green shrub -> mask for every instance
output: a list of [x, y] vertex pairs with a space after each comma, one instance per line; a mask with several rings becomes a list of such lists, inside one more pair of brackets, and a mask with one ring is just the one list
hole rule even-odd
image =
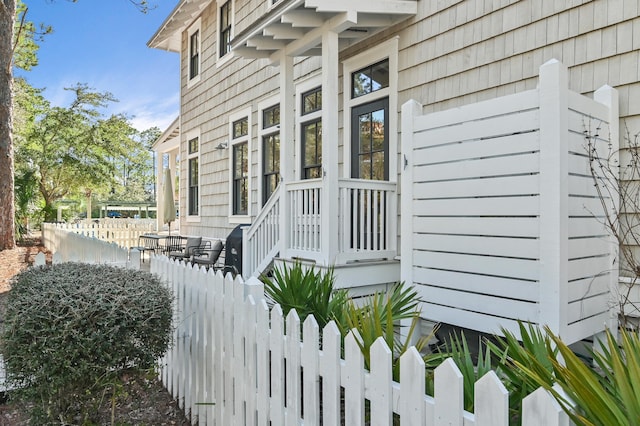
[[307, 268], [296, 262], [291, 268], [284, 264], [282, 268], [276, 267], [273, 272], [273, 278], [264, 276], [261, 278], [265, 286], [265, 293], [270, 304], [279, 304], [285, 317], [292, 308], [297, 312], [302, 323], [309, 314], [313, 315], [321, 329], [332, 320], [339, 322], [343, 307], [348, 299], [346, 290], [334, 290], [334, 279], [333, 268], [324, 273], [320, 271], [316, 272], [313, 266]]
[[2, 337], [2, 351], [6, 365], [8, 382], [17, 387], [13, 395], [31, 404], [33, 419], [48, 423], [88, 423], [110, 388], [115, 395], [118, 388], [118, 379], [123, 372], [140, 373], [153, 367], [170, 345], [172, 330], [172, 295], [157, 278], [146, 272], [103, 265], [66, 263], [57, 265], [31, 268], [15, 277], [8, 299]]

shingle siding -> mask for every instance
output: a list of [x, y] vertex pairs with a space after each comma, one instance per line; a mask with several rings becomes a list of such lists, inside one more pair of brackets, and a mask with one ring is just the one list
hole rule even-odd
[[[620, 94], [620, 112], [624, 122], [640, 131], [640, 97], [640, 24], [638, 0], [444, 0], [439, 1], [418, 0], [418, 14], [406, 21], [340, 53], [341, 61], [395, 36], [399, 37], [399, 80], [398, 108], [409, 99], [415, 99], [424, 105], [424, 112], [436, 111], [533, 88], [537, 84], [539, 66], [551, 58], [557, 58], [570, 68], [570, 90], [590, 94], [605, 83], [616, 87]], [[217, 57], [217, 4], [213, 3], [202, 13], [202, 81], [193, 87], [187, 87], [186, 49], [187, 37], [183, 35], [181, 126], [183, 134], [196, 127], [201, 129], [201, 211], [201, 221], [195, 224], [181, 220], [182, 232], [224, 237], [233, 226], [228, 219], [228, 170], [230, 150], [217, 151], [213, 148], [228, 138], [228, 114], [250, 107], [252, 112], [252, 168], [252, 213], [258, 212], [258, 132], [257, 106], [260, 100], [278, 93], [278, 67], [270, 67], [266, 61], [235, 58], [219, 67]], [[239, 34], [268, 12], [267, 0], [235, 0], [234, 34]], [[294, 73], [297, 82], [319, 73], [320, 58], [296, 58]], [[186, 205], [186, 187], [181, 187], [181, 206]], [[186, 162], [182, 161], [181, 174], [186, 175]]]

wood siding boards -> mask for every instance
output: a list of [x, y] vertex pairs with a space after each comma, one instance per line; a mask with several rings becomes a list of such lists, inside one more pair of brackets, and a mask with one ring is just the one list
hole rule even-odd
[[[449, 0], [436, 2], [419, 0], [417, 15], [339, 53], [341, 61], [375, 46], [394, 36], [399, 36], [398, 65], [399, 69], [398, 110], [408, 99], [416, 99], [424, 105], [423, 112], [439, 111], [479, 101], [536, 88], [539, 65], [556, 57], [569, 68], [569, 89], [588, 95], [606, 82], [620, 91], [620, 117], [629, 125], [640, 125], [640, 70], [638, 64], [640, 60], [640, 3], [636, 0], [574, 0], [559, 2], [551, 0]], [[278, 92], [278, 67], [267, 66], [267, 61], [235, 58], [219, 67], [217, 60], [217, 3], [212, 3], [202, 14], [202, 82], [188, 89], [186, 82], [186, 60], [181, 64], [182, 86], [181, 116], [183, 133], [200, 126], [202, 141], [201, 175], [202, 212], [200, 222], [192, 223], [181, 218], [182, 232], [224, 237], [232, 227], [228, 217], [228, 158], [231, 150], [215, 151], [214, 147], [228, 138], [227, 114], [250, 106], [253, 114], [251, 212], [256, 215], [258, 207], [257, 102]], [[268, 11], [267, 0], [235, 0], [234, 34], [248, 28]], [[294, 78], [297, 82], [319, 71], [319, 57], [295, 59]], [[186, 204], [184, 180], [181, 184], [181, 206]], [[340, 140], [339, 169], [342, 174], [343, 144]], [[187, 38], [183, 35], [183, 58], [186, 58]], [[182, 162], [181, 173], [186, 176], [186, 163]], [[342, 101], [340, 101], [340, 124], [342, 128]]]

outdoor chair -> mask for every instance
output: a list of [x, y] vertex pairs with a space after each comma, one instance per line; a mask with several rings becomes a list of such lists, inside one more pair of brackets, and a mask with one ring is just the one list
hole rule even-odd
[[221, 240], [218, 240], [214, 242], [212, 247], [203, 249], [201, 248], [196, 249], [190, 259], [190, 262], [194, 265], [204, 265], [207, 270], [210, 268], [217, 269], [216, 264], [223, 250], [224, 246]]
[[144, 264], [144, 256], [145, 252], [151, 252], [156, 253], [159, 249], [159, 239], [158, 235], [139, 235], [138, 247], [132, 247], [132, 249], [136, 249], [141, 252], [141, 259]]
[[185, 240], [186, 242], [186, 237], [180, 236], [170, 235], [165, 237], [164, 241], [165, 241], [164, 247], [162, 248], [163, 254], [168, 255], [172, 252], [179, 252], [184, 250]]
[[202, 241], [202, 237], [187, 237], [184, 246], [177, 250], [169, 251], [168, 256], [173, 259], [182, 260], [186, 260], [190, 259], [196, 249], [204, 249], [211, 248], [210, 241]]

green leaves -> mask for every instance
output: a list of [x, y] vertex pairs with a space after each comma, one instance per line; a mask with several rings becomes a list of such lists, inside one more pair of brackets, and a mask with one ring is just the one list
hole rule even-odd
[[[577, 355], [557, 336], [547, 327], [542, 331], [532, 326], [526, 327], [520, 323], [522, 344], [511, 334], [505, 331], [505, 338], [500, 338], [492, 348], [493, 354], [501, 354], [499, 371], [512, 395], [512, 400], [518, 401], [517, 409], [519, 414], [519, 404], [524, 397], [540, 386], [548, 390], [576, 425], [625, 425], [638, 424], [640, 417], [640, 342], [637, 334], [624, 329], [620, 330], [620, 345], [608, 329], [604, 334], [605, 340], [598, 343], [598, 350], [591, 350], [592, 364]], [[561, 393], [554, 385], [560, 386]]]
[[91, 188], [94, 194], [104, 197], [118, 196], [122, 200], [142, 201], [148, 198], [147, 187], [153, 180], [149, 140], [160, 133], [157, 129], [141, 133], [134, 129], [124, 115], [103, 116], [102, 109], [116, 100], [111, 93], [94, 91], [83, 83], [66, 89], [73, 93], [74, 98], [68, 107], [50, 105], [43, 96], [41, 91], [32, 88], [23, 80], [17, 80], [15, 95], [16, 110], [15, 147], [16, 170], [31, 171], [38, 182], [39, 198], [43, 200], [44, 212], [54, 212], [53, 205], [58, 199], [75, 197], [84, 198], [85, 188]]
[[332, 268], [325, 273], [321, 271], [316, 272], [313, 266], [307, 268], [298, 262], [291, 267], [283, 264], [282, 268], [275, 268], [273, 272], [273, 278], [264, 276], [261, 278], [265, 285], [265, 292], [271, 304], [280, 304], [285, 317], [291, 309], [295, 309], [302, 322], [312, 313], [321, 328], [333, 319], [340, 320], [342, 306], [347, 302], [347, 292], [343, 290], [333, 290], [335, 280]]
[[141, 372], [155, 366], [156, 360], [163, 355], [171, 341], [172, 321], [172, 295], [157, 278], [149, 273], [102, 265], [64, 263], [59, 265], [31, 268], [18, 275], [9, 294], [2, 337], [2, 350], [9, 380], [18, 386], [17, 395], [34, 403], [34, 407], [54, 418], [63, 415], [72, 421], [74, 413], [66, 412], [72, 407], [77, 411], [87, 414], [87, 403], [92, 403], [105, 386], [110, 386], [122, 371]]

